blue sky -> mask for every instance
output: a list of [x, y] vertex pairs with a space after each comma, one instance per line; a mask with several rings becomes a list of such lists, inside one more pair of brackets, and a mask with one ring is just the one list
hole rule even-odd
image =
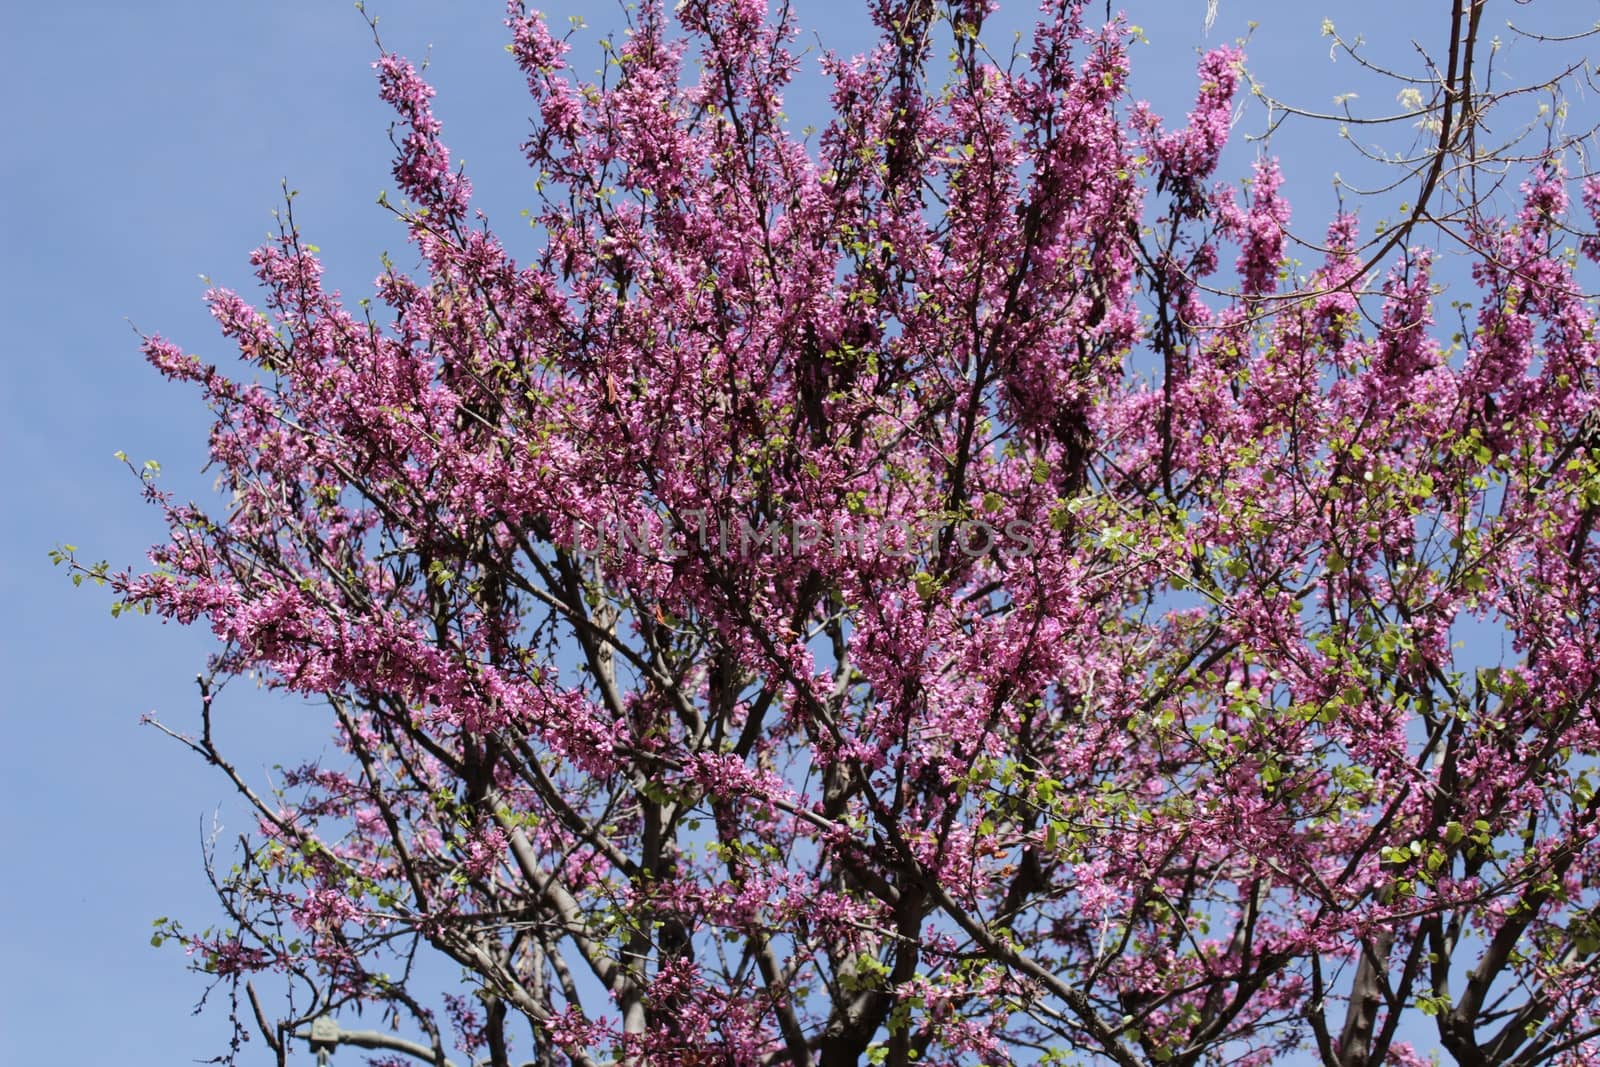
[[[0, 1063], [149, 1066], [207, 1059], [225, 1048], [225, 1009], [190, 1015], [204, 981], [185, 972], [180, 952], [149, 947], [151, 919], [171, 914], [198, 928], [217, 917], [200, 865], [200, 842], [220, 809], [223, 850], [243, 826], [221, 779], [138, 719], [152, 709], [181, 727], [197, 709], [193, 679], [211, 646], [209, 634], [130, 617], [112, 621], [105, 594], [73, 590], [45, 554], [61, 541], [119, 566], [139, 562], [161, 527], [112, 453], [160, 460], [167, 488], [203, 497], [207, 414], [191, 392], [166, 384], [140, 359], [134, 325], [219, 361], [227, 354], [201, 301], [202, 275], [249, 293], [248, 253], [268, 234], [284, 178], [300, 193], [294, 210], [303, 234], [322, 248], [330, 277], [352, 300], [368, 293], [384, 249], [406, 263], [403, 231], [374, 201], [390, 180], [387, 109], [376, 98], [371, 35], [350, 4], [297, 0], [131, 4], [85, 0], [69, 5], [7, 3], [8, 59], [0, 68], [9, 127], [0, 166], [6, 256], [0, 263], [0, 451], [14, 484], [0, 519], [0, 589], [11, 609], [0, 623], [5, 685], [0, 808]], [[520, 76], [504, 50], [499, 4], [370, 0], [389, 48], [419, 59], [428, 47], [447, 144], [468, 165], [478, 199], [521, 257], [532, 250], [518, 214], [533, 198], [518, 149], [529, 113]], [[1393, 95], [1330, 58], [1317, 6], [1224, 1], [1208, 36], [1203, 0], [1164, 0], [1131, 8], [1154, 43], [1135, 52], [1136, 85], [1168, 119], [1179, 120], [1193, 94], [1193, 49], [1231, 40], [1259, 19], [1250, 60], [1276, 93], [1318, 108], [1352, 88]], [[253, 771], [322, 748], [326, 732], [316, 712], [234, 686], [221, 727]], [[1299, 228], [1318, 234], [1331, 204], [1330, 176], [1353, 160], [1327, 127], [1297, 127], [1278, 140]], [[1393, 55], [1417, 35], [1442, 52], [1445, 31], [1396, 4], [1341, 3], [1340, 30], [1364, 30]], [[860, 3], [795, 0], [801, 23], [843, 52], [869, 41]], [[790, 97], [796, 127], [821, 118], [820, 84], [809, 78]], [[548, 4], [555, 22], [580, 9], [597, 30], [620, 24], [615, 5]], [[1253, 147], [1236, 146], [1229, 173], [1243, 174]], [[1013, 25], [1024, 5], [1006, 5]]]

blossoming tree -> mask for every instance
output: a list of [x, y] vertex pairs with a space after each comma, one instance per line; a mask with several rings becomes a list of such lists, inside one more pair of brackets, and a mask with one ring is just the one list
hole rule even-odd
[[[981, 46], [984, 0], [872, 0], [883, 43], [865, 57], [824, 59], [834, 117], [811, 146], [788, 130], [779, 107], [797, 67], [790, 16], [744, 0], [684, 0], [673, 16], [645, 2], [595, 85], [573, 78], [565, 41], [514, 1], [506, 23], [537, 114], [524, 151], [541, 190], [537, 255], [519, 264], [472, 209], [417, 70], [387, 51], [376, 64], [382, 96], [398, 113], [396, 179], [418, 268], [385, 267], [373, 311], [343, 307], [292, 222], [253, 256], [265, 303], [216, 288], [209, 306], [252, 372], [230, 374], [153, 335], [143, 349], [161, 373], [199, 388], [216, 417], [210, 451], [227, 499], [208, 510], [146, 485], [172, 530], [144, 572], [59, 560], [114, 586], [122, 606], [211, 627], [224, 645], [202, 680], [199, 725], [168, 729], [227, 775], [261, 820], [232, 873], [215, 873], [226, 928], [182, 937], [283, 1064], [313, 1019], [374, 1006], [424, 1039], [377, 1031], [346, 1042], [443, 1063], [452, 1043], [485, 1064], [1109, 1064], [1419, 1063], [1433, 1049], [1459, 1064], [1600, 1064], [1600, 633], [1600, 426], [1595, 313], [1574, 275], [1600, 248], [1572, 219], [1560, 143], [1521, 166], [1521, 194], [1502, 216], [1463, 200], [1450, 232], [1471, 263], [1454, 330], [1436, 327], [1435, 253], [1414, 238], [1477, 169], [1474, 55], [1483, 3], [1456, 2], [1407, 224], [1363, 245], [1353, 214], [1334, 218], [1308, 269], [1290, 262], [1278, 168], [1264, 157], [1240, 196], [1215, 174], [1243, 77], [1235, 49], [1206, 53], [1188, 120], [1167, 124], [1127, 94], [1129, 26], [1053, 0], [1009, 64]], [[213, 741], [228, 678], [248, 672], [330, 708], [339, 750], [264, 789]], [[430, 954], [459, 967], [465, 985], [436, 1003], [412, 966]], [[1454, 642], [1468, 623], [1506, 634], [1504, 656], [1468, 662]], [[1587, 213], [1600, 206], [1600, 184], [1578, 182]]]

